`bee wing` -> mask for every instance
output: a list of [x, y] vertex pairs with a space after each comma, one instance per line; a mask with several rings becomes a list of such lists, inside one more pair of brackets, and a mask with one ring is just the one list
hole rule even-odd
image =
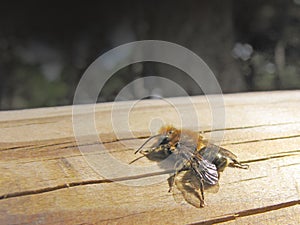
[[197, 142], [196, 144], [195, 141], [191, 139], [185, 138], [181, 139], [178, 145], [180, 149], [180, 147], [182, 148], [186, 148], [190, 151], [194, 152], [197, 146]]
[[180, 153], [181, 153], [184, 158], [190, 161], [194, 172], [195, 172], [197, 176], [204, 180], [205, 183], [210, 185], [214, 185], [218, 183], [219, 176], [217, 171], [217, 167], [211, 162], [202, 157], [202, 155], [193, 148], [192, 148], [181, 143], [178, 145]]
[[207, 146], [203, 147], [199, 152], [204, 158], [212, 162], [217, 154], [220, 153], [225, 157], [229, 158], [233, 160], [236, 160], [237, 158], [237, 156], [230, 151], [219, 146], [209, 143], [208, 142]]
[[198, 161], [198, 166], [194, 168], [195, 172], [199, 174], [203, 179], [206, 184], [213, 185], [217, 184], [218, 182], [219, 177], [216, 166], [210, 162], [204, 159], [200, 160], [202, 161]]

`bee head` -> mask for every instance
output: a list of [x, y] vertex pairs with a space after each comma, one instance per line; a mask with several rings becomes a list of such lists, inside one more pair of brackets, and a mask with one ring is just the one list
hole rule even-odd
[[[156, 140], [156, 141], [151, 147], [151, 151], [159, 149], [158, 147], [161, 146], [167, 145], [172, 146], [174, 147], [178, 142], [180, 137], [181, 131], [172, 126], [164, 126], [158, 131], [160, 132], [156, 135], [154, 135], [147, 139], [142, 146], [135, 151], [135, 154], [141, 150], [149, 141], [155, 138]], [[145, 150], [144, 153], [149, 151], [150, 150]]]
[[174, 144], [178, 142], [180, 137], [180, 130], [179, 130], [174, 127], [169, 125], [170, 126], [164, 126], [160, 129], [159, 134], [161, 134], [160, 139], [160, 144], [168, 144], [166, 143]]

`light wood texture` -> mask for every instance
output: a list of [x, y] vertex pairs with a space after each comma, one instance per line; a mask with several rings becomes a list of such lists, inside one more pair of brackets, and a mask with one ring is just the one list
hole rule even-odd
[[[206, 190], [205, 195], [207, 205], [203, 208], [197, 208], [185, 200], [181, 192], [176, 187], [173, 193], [168, 193], [168, 181], [169, 173], [158, 167], [154, 170], [145, 172], [143, 168], [157, 163], [144, 158], [131, 165], [132, 173], [125, 175], [119, 169], [137, 157], [133, 153], [146, 139], [150, 134], [149, 126], [152, 131], [159, 128], [159, 120], [180, 127], [180, 118], [173, 107], [166, 101], [158, 100], [147, 100], [136, 103], [126, 118], [132, 134], [123, 128], [118, 116], [129, 110], [133, 102], [124, 102], [116, 103], [117, 110], [112, 115], [113, 103], [97, 104], [95, 108], [95, 125], [100, 139], [96, 141], [89, 138], [91, 131], [87, 129], [84, 141], [79, 149], [73, 132], [72, 106], [0, 112], [0, 224], [122, 224], [126, 223], [137, 224], [209, 224], [214, 223], [235, 224], [300, 224], [300, 91], [276, 92], [245, 93], [224, 95], [226, 115], [225, 127], [215, 127], [211, 131], [212, 123], [211, 110], [206, 98], [199, 96], [190, 98], [199, 120], [198, 131], [204, 131], [204, 136], [208, 138], [213, 134], [225, 132], [221, 145], [235, 153], [242, 162], [247, 162], [250, 166], [249, 170], [243, 170], [228, 168], [221, 174], [219, 189], [216, 194]], [[119, 160], [120, 168], [113, 166], [103, 168], [104, 175], [92, 166], [105, 158], [108, 154]], [[186, 98], [175, 98], [171, 101], [186, 115], [192, 113]], [[152, 180], [161, 181], [150, 185], [132, 186], [130, 182], [142, 184]], [[184, 128], [196, 129], [193, 122], [183, 124]], [[82, 120], [86, 117], [84, 104], [80, 109]], [[109, 180], [104, 174], [108, 171], [113, 171]], [[82, 149], [87, 155], [83, 156]], [[112, 123], [115, 118], [117, 123]]]

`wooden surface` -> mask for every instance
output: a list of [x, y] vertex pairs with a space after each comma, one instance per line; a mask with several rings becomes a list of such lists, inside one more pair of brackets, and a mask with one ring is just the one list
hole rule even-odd
[[[114, 127], [122, 124], [113, 125], [111, 120], [115, 118], [119, 119], [118, 114], [127, 111], [131, 102], [121, 102], [117, 104], [118, 108], [116, 117], [111, 117], [112, 103], [98, 104], [95, 109], [95, 125], [101, 141], [89, 139], [89, 130], [86, 131], [87, 137], [81, 145], [92, 157], [85, 157], [78, 147], [73, 134], [72, 106], [4, 112], [0, 112], [0, 224], [122, 224], [126, 223], [139, 224], [200, 224], [204, 223], [245, 224], [300, 224], [300, 91], [245, 93], [224, 95], [226, 115], [225, 128], [218, 127], [211, 131], [212, 124], [210, 107], [205, 97], [191, 97], [201, 125], [197, 131], [205, 130], [203, 135], [208, 138], [212, 133], [224, 132], [224, 138], [221, 145], [235, 153], [242, 162], [247, 162], [250, 166], [249, 170], [227, 168], [220, 178], [218, 193], [205, 192], [206, 204], [205, 208], [197, 208], [186, 201], [179, 190], [168, 193], [168, 173], [163, 170], [144, 173], [141, 166], [157, 164], [146, 159], [142, 159], [131, 166], [136, 172], [127, 176], [112, 173], [114, 181], [108, 179], [87, 161], [94, 159], [102, 161], [108, 153], [125, 166], [138, 156], [132, 154], [150, 134], [149, 129], [158, 129], [159, 120], [179, 126], [180, 122], [175, 110], [164, 100], [146, 100], [138, 103], [131, 110], [127, 121], [134, 136], [121, 127], [119, 135], [114, 133]], [[185, 98], [172, 99], [180, 107], [187, 116], [190, 112]], [[127, 181], [134, 181], [140, 184], [155, 178], [161, 181], [150, 185], [129, 186]], [[82, 118], [84, 119], [86, 106], [81, 106]], [[108, 170], [119, 172], [113, 164]], [[190, 129], [192, 124], [186, 123], [182, 126]], [[98, 146], [104, 146], [107, 151], [103, 151]]]

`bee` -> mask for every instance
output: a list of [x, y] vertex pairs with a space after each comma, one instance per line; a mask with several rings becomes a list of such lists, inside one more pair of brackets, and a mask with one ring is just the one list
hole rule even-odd
[[[175, 173], [171, 176], [173, 178], [170, 184], [169, 192], [171, 192], [173, 187], [176, 176], [182, 171], [189, 170], [196, 177], [200, 184], [196, 191], [200, 201], [200, 207], [204, 207], [205, 203], [204, 198], [204, 185], [214, 186], [218, 183], [220, 175], [227, 166], [244, 169], [248, 169], [249, 165], [242, 164], [237, 160], [237, 156], [230, 151], [210, 143], [204, 139], [201, 135], [193, 131], [184, 129], [180, 130], [170, 125], [166, 126], [162, 126], [157, 135], [152, 136], [148, 139], [145, 142], [140, 148], [135, 151], [135, 154], [139, 152], [143, 155], [139, 158], [146, 156], [151, 159], [154, 155], [155, 158], [164, 159], [171, 155], [176, 157], [174, 165], [175, 169]], [[156, 140], [152, 146], [147, 149], [143, 149], [146, 144], [152, 139]], [[132, 163], [140, 158], [135, 159], [130, 163]]]

